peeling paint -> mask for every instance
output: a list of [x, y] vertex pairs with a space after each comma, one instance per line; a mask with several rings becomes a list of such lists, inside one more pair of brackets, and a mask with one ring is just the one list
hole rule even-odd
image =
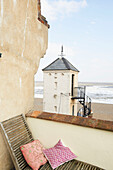
[[16, 4], [17, 0], [13, 0], [14, 6], [16, 6]]
[[3, 19], [3, 0], [1, 0], [1, 16]]
[[3, 47], [3, 42], [1, 42], [1, 46]]
[[19, 78], [20, 84], [20, 90], [22, 86], [22, 78], [21, 77]]
[[43, 50], [44, 45], [43, 47], [44, 41], [44, 40], [41, 36], [39, 37], [38, 38], [39, 42], [40, 40], [41, 46], [41, 50]]
[[25, 25], [24, 30], [24, 46], [22, 51], [22, 55], [20, 56], [24, 57], [23, 54], [24, 54], [25, 46], [25, 37], [27, 25], [27, 13], [29, 5], [29, 0], [28, 0], [27, 4], [26, 15]]
[[[2, 25], [3, 17], [4, 9], [3, 4], [3, 0], [1, 0], [1, 10], [0, 23], [0, 27]], [[3, 41], [1, 41], [1, 46], [3, 46]]]

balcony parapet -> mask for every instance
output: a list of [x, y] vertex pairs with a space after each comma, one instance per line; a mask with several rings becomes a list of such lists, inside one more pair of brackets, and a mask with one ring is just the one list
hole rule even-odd
[[59, 114], [52, 113], [46, 112], [34, 111], [30, 113], [25, 114], [27, 115], [25, 116], [28, 117], [40, 119], [48, 120], [57, 122], [70, 124], [75, 125], [86, 127], [98, 129], [102, 130], [111, 131], [113, 132], [113, 121], [109, 121], [96, 119], [90, 118], [78, 117], [69, 115]]

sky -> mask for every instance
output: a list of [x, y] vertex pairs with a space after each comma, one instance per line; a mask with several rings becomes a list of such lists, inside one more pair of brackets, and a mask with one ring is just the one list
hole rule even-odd
[[78, 76], [79, 82], [113, 82], [113, 0], [41, 0], [41, 5], [42, 15], [44, 15], [50, 25], [50, 29], [48, 31], [48, 48], [44, 57], [40, 61], [40, 65], [37, 73], [35, 76], [35, 81], [43, 81], [43, 74], [42, 69], [59, 57], [58, 55], [61, 53], [61, 45], [63, 45], [64, 49], [65, 58], [68, 60], [80, 71]]

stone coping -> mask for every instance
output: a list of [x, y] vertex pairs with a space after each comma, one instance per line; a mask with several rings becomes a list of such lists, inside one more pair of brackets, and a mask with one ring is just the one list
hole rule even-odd
[[96, 119], [90, 118], [86, 118], [74, 116], [61, 114], [52, 113], [46, 112], [34, 111], [30, 113], [28, 113], [27, 112], [26, 117], [36, 118], [46, 120], [53, 121], [57, 122], [70, 124], [75, 125], [86, 127], [99, 129], [102, 130], [112, 131], [113, 133], [113, 121], [109, 121]]
[[38, 0], [38, 20], [49, 28], [50, 28], [50, 26], [47, 21], [45, 17], [42, 15], [41, 14], [41, 4], [40, 0]]

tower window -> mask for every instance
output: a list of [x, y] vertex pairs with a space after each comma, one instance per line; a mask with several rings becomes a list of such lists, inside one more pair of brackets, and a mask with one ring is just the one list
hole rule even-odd
[[55, 100], [57, 97], [57, 95], [55, 93], [54, 96]]
[[57, 89], [57, 82], [55, 82], [55, 89]]
[[72, 116], [74, 116], [74, 104], [72, 107]]
[[72, 74], [72, 86], [71, 93], [73, 97], [73, 95], [74, 91], [73, 93], [74, 85], [74, 74]]
[[57, 112], [57, 106], [54, 106], [55, 112]]

